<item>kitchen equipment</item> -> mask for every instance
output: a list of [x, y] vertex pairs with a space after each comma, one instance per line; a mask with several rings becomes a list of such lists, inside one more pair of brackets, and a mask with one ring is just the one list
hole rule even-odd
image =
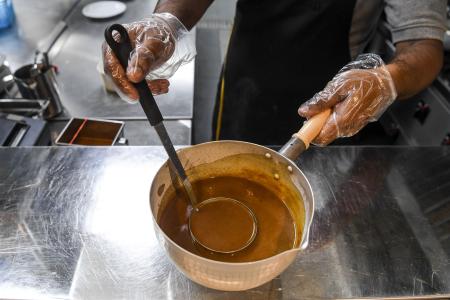
[[22, 67], [15, 71], [14, 76], [15, 81], [23, 98], [28, 99], [48, 99], [50, 102], [44, 114], [44, 118], [49, 119], [54, 118], [62, 112], [62, 107], [58, 89], [54, 71], [54, 68], [43, 63], [36, 64], [30, 64]]
[[23, 137], [27, 131], [28, 127], [26, 123], [20, 122], [15, 121], [4, 118], [0, 118], [0, 146], [9, 146], [13, 147], [18, 146]]
[[1, 54], [0, 55], [0, 94], [7, 93], [13, 83], [8, 80], [3, 80], [3, 78], [9, 79], [8, 78], [8, 76], [11, 76], [11, 71], [6, 61], [6, 56]]
[[[229, 254], [241, 251], [251, 245], [255, 239], [258, 231], [257, 226], [258, 223], [255, 214], [250, 207], [235, 199], [224, 197], [217, 197], [207, 199], [197, 204], [192, 211], [189, 217], [189, 229], [192, 240], [206, 249], [211, 251], [225, 254]], [[219, 240], [210, 236], [211, 231], [216, 236], [220, 236]], [[204, 230], [205, 224], [209, 227], [209, 231]], [[219, 210], [221, 214], [213, 214]], [[237, 230], [232, 230], [229, 228], [240, 228]], [[208, 221], [214, 217], [214, 222]]]
[[[268, 187], [277, 183], [275, 192], [279, 194], [297, 194], [299, 201], [285, 203], [291, 212], [298, 226], [303, 229], [300, 233], [295, 247], [289, 250], [263, 260], [243, 263], [230, 263], [207, 259], [192, 253], [180, 247], [174, 242], [162, 231], [157, 222], [159, 214], [165, 206], [164, 199], [166, 193], [172, 193], [173, 182], [167, 162], [159, 169], [151, 185], [150, 198], [150, 204], [156, 235], [169, 256], [180, 271], [192, 280], [204, 286], [220, 290], [233, 291], [244, 290], [256, 287], [271, 280], [287, 268], [293, 261], [298, 253], [307, 247], [311, 223], [313, 218], [314, 206], [314, 196], [310, 185], [306, 177], [293, 161], [298, 155], [309, 147], [309, 143], [320, 131], [331, 111], [327, 110], [317, 115], [307, 122], [278, 153], [266, 147], [250, 143], [237, 141], [220, 141], [201, 144], [178, 150], [178, 154], [192, 180], [214, 176], [246, 176], [254, 173], [254, 180]], [[243, 159], [235, 159], [242, 155]], [[242, 169], [246, 171], [243, 175]]]
[[[217, 197], [208, 199], [200, 203], [198, 203], [190, 182], [180, 161], [164, 125], [162, 115], [150, 90], [145, 79], [143, 81], [133, 84], [139, 93], [139, 101], [150, 123], [155, 129], [168, 155], [173, 169], [182, 183], [192, 206], [189, 217], [189, 229], [191, 236], [196, 243], [209, 250], [222, 253], [231, 253], [240, 251], [250, 245], [255, 239], [257, 232], [257, 220], [255, 215], [249, 207], [243, 203], [237, 200], [224, 197]], [[131, 43], [126, 29], [121, 24], [115, 24], [106, 28], [105, 33], [105, 39], [115, 54], [118, 58], [124, 69], [126, 69], [129, 56], [132, 50]], [[205, 224], [210, 224], [209, 219], [215, 210], [222, 210], [220, 215], [215, 216], [215, 223], [213, 229], [218, 229], [214, 232], [221, 234], [222, 239], [217, 239], [208, 234], [202, 234], [205, 230]], [[113, 32], [118, 32], [120, 35], [118, 40], [113, 39]], [[226, 230], [229, 228], [239, 228], [239, 231]]]
[[123, 14], [126, 10], [126, 4], [119, 1], [98, 1], [85, 5], [82, 10], [82, 13], [85, 17], [95, 19], [105, 19], [114, 17]]
[[15, 99], [0, 99], [0, 112], [5, 113], [19, 114], [26, 116], [42, 116], [49, 104], [49, 100], [37, 100]]
[[6, 114], [0, 113], [0, 146], [6, 146], [10, 147], [21, 146], [48, 146], [50, 143], [50, 136], [47, 127], [47, 123], [39, 119], [34, 119], [22, 116], [11, 114]]
[[122, 138], [123, 132], [124, 122], [107, 120], [80, 118], [72, 118], [59, 135], [55, 142], [58, 145], [73, 145], [96, 146], [109, 146], [117, 144], [123, 144], [124, 139]]

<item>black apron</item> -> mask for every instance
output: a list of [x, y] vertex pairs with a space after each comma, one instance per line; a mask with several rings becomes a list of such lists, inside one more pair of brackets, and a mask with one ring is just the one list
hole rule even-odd
[[355, 0], [238, 0], [233, 30], [219, 85], [213, 123], [213, 139], [230, 139], [247, 141], [265, 145], [282, 145], [300, 128], [304, 120], [299, 117], [297, 110], [302, 103], [324, 88], [327, 82], [350, 60], [349, 35]]

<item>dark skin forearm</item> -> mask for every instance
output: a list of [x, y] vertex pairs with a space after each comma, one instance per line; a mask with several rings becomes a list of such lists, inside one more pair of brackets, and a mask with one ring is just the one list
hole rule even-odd
[[185, 26], [189, 30], [196, 24], [203, 15], [207, 9], [214, 0], [159, 0], [157, 4], [154, 12], [157, 13], [167, 12], [177, 17]]
[[417, 40], [397, 43], [395, 56], [391, 62], [387, 66], [387, 67], [393, 78], [398, 95], [398, 99], [406, 99], [416, 94], [428, 86], [435, 79], [442, 67], [443, 61], [443, 45], [441, 41], [428, 39], [429, 40]]

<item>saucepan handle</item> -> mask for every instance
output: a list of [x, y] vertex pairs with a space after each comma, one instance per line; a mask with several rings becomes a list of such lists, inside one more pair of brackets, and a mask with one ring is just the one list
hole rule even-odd
[[288, 158], [294, 160], [303, 152], [308, 149], [310, 144], [319, 134], [321, 130], [331, 113], [331, 109], [327, 109], [317, 114], [305, 122], [301, 129], [296, 133], [292, 137], [282, 148], [279, 153]]
[[[127, 70], [128, 61], [132, 48], [131, 42], [126, 28], [119, 24], [114, 24], [107, 27], [105, 31], [105, 40], [116, 56], [124, 69]], [[162, 122], [163, 118], [161, 113], [145, 79], [140, 82], [133, 84], [139, 95], [139, 101], [151, 125], [154, 126]], [[120, 35], [115, 38], [113, 34], [115, 31]]]

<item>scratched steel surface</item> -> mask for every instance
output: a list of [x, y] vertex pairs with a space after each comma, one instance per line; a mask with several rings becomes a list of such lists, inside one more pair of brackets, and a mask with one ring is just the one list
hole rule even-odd
[[308, 177], [315, 193], [316, 208], [309, 248], [280, 276], [265, 285], [245, 292], [231, 293], [210, 290], [188, 280], [172, 265], [154, 236], [148, 200], [149, 189], [153, 176], [166, 157], [160, 147], [61, 148], [0, 148], [0, 298], [23, 299], [57, 298], [62, 299], [274, 299], [396, 297], [450, 295], [450, 148], [436, 147], [409, 148], [345, 147], [308, 150], [297, 162]]

